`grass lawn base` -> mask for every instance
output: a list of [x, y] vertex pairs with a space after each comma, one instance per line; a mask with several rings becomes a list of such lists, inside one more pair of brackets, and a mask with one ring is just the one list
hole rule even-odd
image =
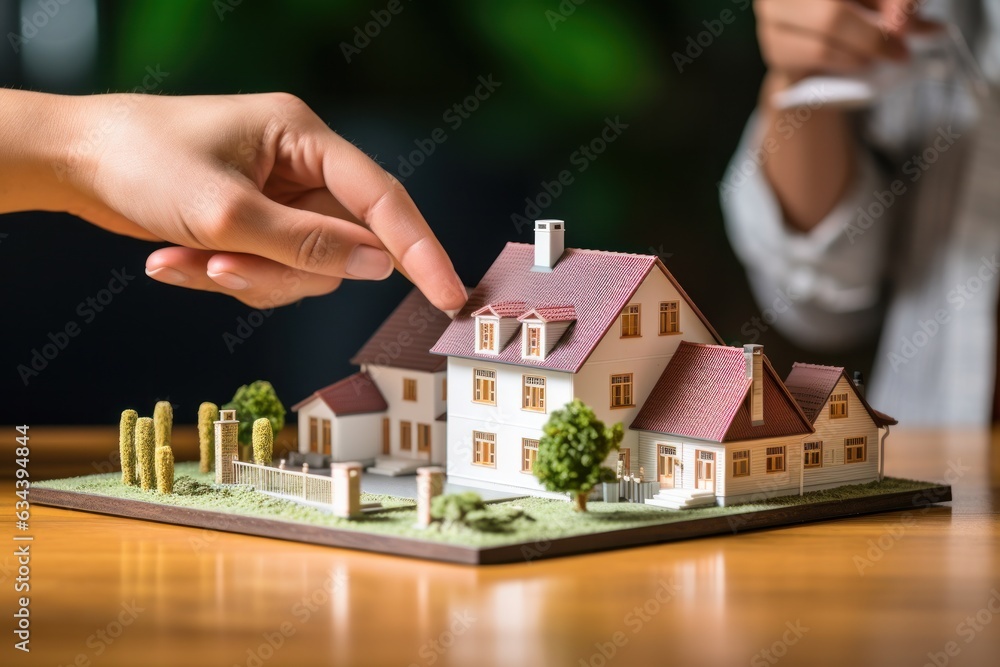
[[668, 542], [682, 539], [739, 533], [754, 530], [882, 512], [919, 509], [953, 499], [949, 485], [932, 485], [917, 491], [906, 491], [764, 509], [723, 516], [714, 516], [536, 541], [493, 546], [468, 546], [294, 522], [118, 498], [83, 492], [31, 486], [31, 501], [38, 504], [143, 520], [387, 554], [469, 565], [502, 564]]

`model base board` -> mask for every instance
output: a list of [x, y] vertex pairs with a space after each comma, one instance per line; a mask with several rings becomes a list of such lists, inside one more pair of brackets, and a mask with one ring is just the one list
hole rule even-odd
[[589, 502], [587, 512], [575, 512], [571, 502], [539, 498], [520, 498], [496, 503], [520, 508], [535, 519], [507, 532], [485, 533], [468, 529], [417, 528], [415, 507], [409, 499], [380, 497], [386, 508], [361, 519], [340, 519], [327, 512], [288, 501], [265, 497], [248, 488], [221, 488], [210, 486], [197, 471], [197, 464], [179, 463], [177, 474], [190, 476], [191, 482], [177, 485], [177, 492], [166, 496], [120, 485], [118, 472], [33, 483], [30, 498], [38, 504], [123, 517], [400, 556], [471, 565], [503, 564], [645, 545], [889, 511], [920, 511], [952, 499], [950, 485], [889, 478], [879, 482], [771, 499], [742, 505], [670, 511], [641, 504]]

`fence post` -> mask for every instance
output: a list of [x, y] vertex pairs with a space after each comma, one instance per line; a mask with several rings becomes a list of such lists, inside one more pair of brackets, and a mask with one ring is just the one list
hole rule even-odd
[[443, 490], [445, 472], [444, 468], [436, 466], [429, 466], [417, 468], [417, 521], [419, 527], [427, 527], [431, 522], [431, 503], [433, 498], [441, 494]]
[[334, 514], [339, 517], [350, 518], [360, 515], [360, 484], [362, 465], [356, 462], [331, 463], [331, 497]]

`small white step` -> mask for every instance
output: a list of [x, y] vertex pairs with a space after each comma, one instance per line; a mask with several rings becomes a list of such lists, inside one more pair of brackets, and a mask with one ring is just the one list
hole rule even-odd
[[646, 504], [672, 509], [686, 509], [690, 508], [716, 505], [716, 497], [713, 491], [682, 489], [676, 488], [672, 489], [663, 489], [653, 497], [645, 500]]
[[392, 457], [383, 457], [381, 456], [376, 458], [375, 465], [367, 469], [367, 472], [373, 474], [394, 477], [415, 474], [417, 469], [430, 464], [425, 461]]

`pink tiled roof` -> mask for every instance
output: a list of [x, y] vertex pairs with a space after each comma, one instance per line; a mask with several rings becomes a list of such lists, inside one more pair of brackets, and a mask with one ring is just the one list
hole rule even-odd
[[562, 305], [560, 306], [541, 306], [528, 310], [518, 317], [519, 322], [528, 319], [537, 319], [543, 322], [564, 322], [573, 321], [577, 318], [575, 308], [571, 305]]
[[728, 346], [699, 344], [682, 341], [644, 404], [630, 426], [634, 429], [719, 442], [724, 442], [805, 434], [813, 431], [810, 423], [789, 394], [765, 357], [764, 364], [764, 425], [752, 426], [746, 398], [751, 384], [746, 376], [744, 349]]
[[297, 411], [303, 406], [317, 398], [321, 399], [336, 415], [341, 416], [385, 411], [388, 406], [383, 396], [371, 378], [367, 373], [358, 372], [320, 390], [293, 406], [291, 411]]
[[490, 303], [470, 314], [476, 316], [488, 313], [498, 317], [517, 317], [524, 312], [526, 305], [526, 301], [507, 301], [496, 303]]
[[435, 343], [451, 322], [447, 315], [433, 307], [418, 289], [414, 288], [380, 326], [350, 361], [356, 365], [379, 365], [420, 371], [433, 372], [445, 369], [446, 360], [429, 352], [430, 347]]
[[811, 422], [815, 422], [839, 380], [843, 376], [873, 420], [880, 427], [898, 423], [895, 419], [872, 408], [858, 390], [855, 384], [847, 375], [843, 367], [830, 366], [802, 363], [795, 363], [784, 383]]
[[471, 315], [485, 305], [528, 299], [527, 308], [556, 304], [573, 304], [577, 319], [544, 360], [522, 359], [520, 339], [515, 335], [491, 361], [573, 372], [580, 369], [651, 269], [662, 270], [717, 340], [721, 340], [663, 265], [655, 256], [568, 248], [551, 272], [533, 271], [534, 249], [530, 244], [508, 243], [470, 296], [469, 301], [430, 351], [437, 354], [481, 359], [475, 352], [474, 319]]

